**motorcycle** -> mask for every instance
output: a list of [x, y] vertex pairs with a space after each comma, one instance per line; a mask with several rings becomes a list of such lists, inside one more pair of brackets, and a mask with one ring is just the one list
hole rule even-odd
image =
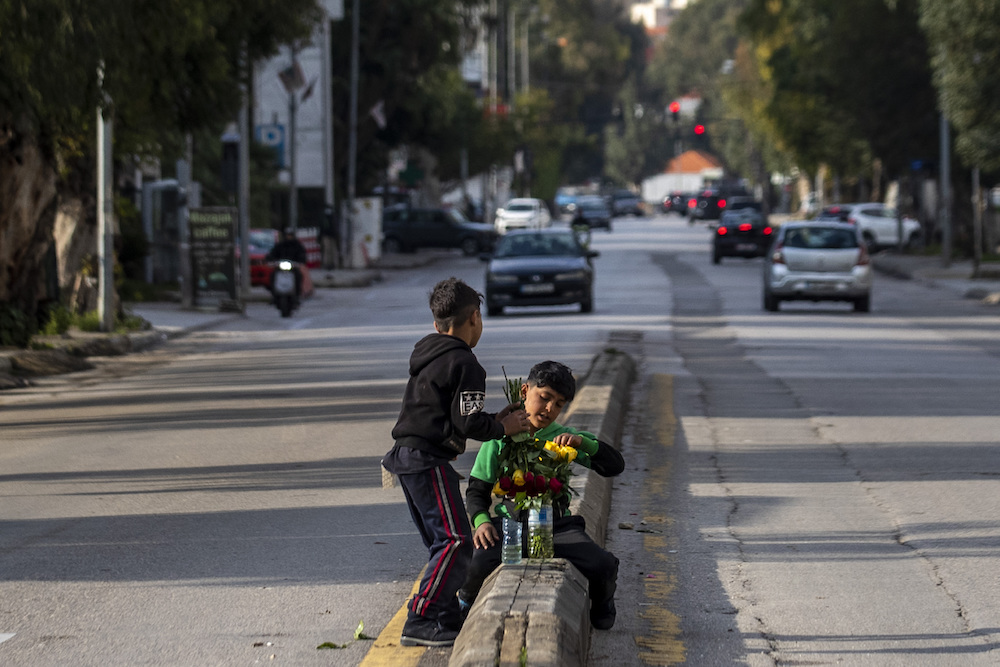
[[298, 307], [299, 301], [297, 290], [296, 273], [299, 269], [295, 263], [287, 260], [281, 260], [273, 264], [272, 285], [272, 291], [274, 303], [281, 313], [282, 317], [289, 317], [294, 309]]

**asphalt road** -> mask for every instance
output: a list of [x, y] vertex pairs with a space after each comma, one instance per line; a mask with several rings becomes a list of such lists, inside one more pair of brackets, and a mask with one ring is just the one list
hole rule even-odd
[[[727, 260], [712, 266], [706, 229], [665, 216], [617, 220], [613, 233], [594, 232], [598, 286], [594, 313], [584, 316], [572, 308], [488, 318], [477, 353], [491, 377], [489, 407], [501, 408], [501, 366], [516, 377], [538, 360], [553, 357], [583, 372], [595, 353], [611, 344], [635, 355], [641, 371], [622, 448], [629, 466], [615, 484], [608, 547], [621, 557], [618, 626], [592, 637], [591, 665], [990, 664], [998, 663], [1000, 523], [998, 382], [1000, 314], [943, 289], [879, 276], [870, 315], [839, 304], [786, 304], [778, 314], [760, 309], [760, 260]], [[389, 272], [371, 287], [323, 290], [288, 321], [265, 304], [251, 304], [246, 318], [174, 341], [148, 354], [103, 362], [96, 371], [47, 380], [34, 390], [0, 393], [0, 663], [24, 665], [361, 664], [445, 664], [442, 651], [370, 654], [372, 641], [352, 639], [360, 620], [367, 636], [378, 636], [403, 604], [426, 557], [397, 489], [382, 490], [377, 460], [389, 448], [412, 343], [431, 329], [425, 296], [435, 280], [455, 274], [481, 288], [484, 264], [455, 254], [423, 268]], [[469, 452], [456, 465], [467, 473], [474, 456]], [[326, 641], [347, 647], [316, 650]]]

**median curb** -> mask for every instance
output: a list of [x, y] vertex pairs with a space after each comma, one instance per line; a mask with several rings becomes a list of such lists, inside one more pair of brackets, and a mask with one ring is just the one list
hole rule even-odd
[[[570, 667], [586, 665], [589, 648], [590, 630], [587, 580], [565, 559], [527, 559], [517, 566], [502, 565], [487, 578], [454, 646], [448, 667], [490, 667], [527, 664], [533, 667]], [[603, 441], [619, 447], [631, 389], [636, 373], [635, 363], [629, 355], [609, 348], [595, 358], [564, 418], [564, 424], [595, 433]], [[571, 512], [585, 519], [589, 536], [603, 547], [610, 504], [611, 480], [589, 471], [586, 476], [574, 477], [573, 488], [580, 492], [570, 505]]]

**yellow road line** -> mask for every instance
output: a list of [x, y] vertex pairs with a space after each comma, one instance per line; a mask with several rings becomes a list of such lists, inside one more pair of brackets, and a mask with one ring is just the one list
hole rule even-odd
[[[407, 616], [407, 607], [405, 602], [375, 640], [359, 667], [416, 667], [426, 651], [426, 647], [405, 647], [400, 645], [399, 641]], [[424, 573], [422, 570], [413, 585], [408, 600], [417, 592]]]
[[[643, 649], [638, 656], [646, 665], [667, 666], [685, 662], [686, 652], [681, 636], [680, 617], [668, 608], [669, 600], [676, 588], [676, 562], [670, 551], [669, 531], [644, 536], [643, 548], [653, 562], [661, 562], [663, 569], [648, 572], [644, 584], [644, 598], [651, 603], [640, 615], [649, 623], [649, 635], [636, 637], [636, 642]], [[660, 446], [668, 449], [674, 446], [677, 425], [677, 419], [673, 409], [673, 375], [655, 374], [650, 379], [646, 408], [646, 414], [651, 416], [653, 435]], [[650, 467], [644, 486], [643, 494], [644, 520], [647, 524], [660, 524], [666, 529], [674, 522], [672, 518], [655, 511], [663, 507], [669, 484], [671, 468], [668, 462]]]

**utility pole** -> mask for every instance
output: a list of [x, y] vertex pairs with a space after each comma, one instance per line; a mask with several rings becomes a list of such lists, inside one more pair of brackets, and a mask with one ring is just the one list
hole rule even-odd
[[[98, 313], [102, 332], [111, 332], [114, 327], [114, 301], [113, 278], [114, 272], [113, 231], [113, 125], [109, 110], [107, 114], [98, 106], [97, 116], [97, 244], [99, 271]], [[99, 88], [103, 88], [103, 62], [98, 68], [98, 80]]]
[[940, 143], [940, 199], [940, 219], [942, 234], [942, 267], [949, 268], [951, 263], [952, 245], [951, 201], [952, 195], [950, 185], [950, 135], [949, 124], [945, 114], [941, 112], [939, 125]]
[[[289, 91], [289, 179], [290, 183], [289, 192], [289, 225], [293, 230], [297, 230], [298, 205], [297, 198], [297, 192], [296, 147], [297, 141], [296, 132], [297, 96], [298, 86], [293, 86]], [[293, 72], [298, 72], [297, 49], [294, 43], [291, 47], [291, 67]]]
[[344, 253], [345, 265], [353, 269], [353, 251], [354, 215], [356, 179], [357, 145], [359, 68], [360, 4], [359, 0], [352, 0], [352, 41], [350, 67], [351, 76], [350, 85], [349, 120], [349, 140], [347, 202], [345, 217], [346, 228], [344, 238]]
[[324, 9], [322, 32], [321, 82], [322, 96], [322, 120], [324, 149], [323, 154], [324, 194], [325, 211], [330, 211], [331, 215], [326, 228], [328, 234], [331, 230], [328, 225], [336, 217], [332, 214], [335, 210], [334, 169], [334, 135], [332, 107], [333, 103], [332, 94], [331, 49], [331, 31], [330, 22], [332, 17]]
[[239, 134], [237, 203], [238, 207], [240, 250], [240, 296], [241, 308], [245, 308], [251, 290], [250, 277], [249, 238], [250, 222], [250, 142], [250, 125], [249, 82], [253, 73], [253, 65], [250, 60], [245, 46], [242, 57], [244, 65], [244, 80], [241, 86], [242, 104], [239, 112], [238, 127]]

